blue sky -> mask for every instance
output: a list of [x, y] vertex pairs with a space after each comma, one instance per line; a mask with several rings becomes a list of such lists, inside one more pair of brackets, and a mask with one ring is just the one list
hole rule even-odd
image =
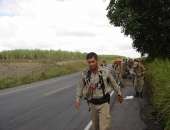
[[16, 0], [0, 0], [0, 16], [14, 16], [16, 12], [15, 13]]
[[5, 10], [0, 10], [0, 16], [15, 16], [15, 13], [11, 11], [12, 12]]
[[10, 14], [8, 12], [0, 10], [0, 16], [10, 16]]
[[128, 37], [121, 33], [121, 29], [113, 26], [109, 24], [109, 21], [106, 16], [107, 12], [106, 10], [109, 0], [0, 0], [0, 51], [4, 50], [19, 49], [58, 49], [72, 51], [78, 51], [85, 52], [94, 51], [100, 54], [109, 54], [122, 55], [132, 57], [137, 57], [141, 55], [132, 48], [132, 40]]

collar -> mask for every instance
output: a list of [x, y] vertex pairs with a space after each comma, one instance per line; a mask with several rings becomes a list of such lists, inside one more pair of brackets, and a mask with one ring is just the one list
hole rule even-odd
[[[97, 73], [102, 71], [103, 69], [103, 67], [99, 66], [98, 67]], [[88, 70], [89, 71], [90, 71], [89, 67]]]

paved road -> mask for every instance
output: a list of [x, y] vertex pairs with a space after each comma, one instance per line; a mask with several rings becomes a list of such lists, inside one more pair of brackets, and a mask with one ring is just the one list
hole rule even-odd
[[[121, 104], [120, 104], [117, 102], [115, 103], [113, 108], [112, 111], [112, 118], [113, 116], [112, 123], [112, 130], [146, 130], [146, 128], [147, 128], [145, 124], [141, 119], [141, 110], [144, 100], [140, 98], [131, 98], [124, 100], [125, 101]], [[124, 98], [125, 97], [134, 96], [135, 94], [134, 88], [132, 87], [132, 83], [128, 81], [124, 81], [126, 87], [122, 90]]]
[[[80, 75], [78, 73], [70, 75], [39, 82], [34, 83], [10, 89], [0, 91], [0, 130], [84, 130], [84, 129], [90, 121], [90, 117], [86, 103], [83, 103], [80, 111], [76, 111], [74, 107], [75, 88], [77, 80]], [[143, 130], [139, 127], [144, 128], [145, 126], [140, 119], [139, 112], [140, 108], [137, 100], [132, 100], [130, 101], [126, 101], [121, 105], [116, 103], [114, 107], [112, 108], [113, 112], [113, 126], [114, 130]], [[123, 90], [125, 91], [125, 96], [133, 94], [130, 87]]]
[[0, 91], [0, 130], [69, 130], [83, 130], [90, 120], [88, 110], [84, 104], [82, 106], [83, 111], [77, 112], [74, 108], [75, 87], [79, 74], [77, 73], [71, 75], [52, 79], [27, 85], [21, 87]]

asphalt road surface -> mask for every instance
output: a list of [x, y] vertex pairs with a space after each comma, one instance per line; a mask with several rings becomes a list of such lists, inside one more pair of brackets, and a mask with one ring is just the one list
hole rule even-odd
[[[90, 125], [90, 115], [86, 103], [82, 103], [80, 111], [78, 111], [74, 108], [75, 92], [76, 84], [78, 80], [80, 75], [79, 73], [75, 73], [70, 75], [52, 79], [38, 82], [27, 85], [20, 86], [15, 88], [3, 90], [0, 91], [0, 130], [82, 130], [87, 129]], [[140, 99], [126, 99], [123, 104], [114, 103], [116, 104], [112, 106], [113, 124], [113, 130], [142, 130], [145, 128], [145, 124], [143, 122], [140, 118], [140, 106], [138, 100]], [[127, 85], [124, 90], [124, 96], [130, 96], [134, 94], [133, 88]]]

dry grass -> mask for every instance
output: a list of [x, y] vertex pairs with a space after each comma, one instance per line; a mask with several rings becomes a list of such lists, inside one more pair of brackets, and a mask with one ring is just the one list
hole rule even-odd
[[13, 63], [5, 65], [6, 64], [1, 64], [0, 67], [0, 89], [2, 89], [12, 87], [33, 82], [50, 78], [55, 77], [80, 71], [85, 67], [85, 63], [82, 61], [68, 61], [68, 62], [50, 63]]
[[[86, 53], [74, 52], [70, 52], [58, 50], [59, 51], [51, 50], [13, 50], [11, 51], [6, 51], [0, 52], [0, 89], [1, 89], [18, 86], [18, 85], [25, 84], [37, 81], [46, 79], [71, 73], [81, 71], [85, 66], [85, 65], [84, 61]], [[119, 56], [104, 55], [100, 55], [100, 59], [104, 59], [104, 60], [108, 61], [108, 63], [114, 59]]]

